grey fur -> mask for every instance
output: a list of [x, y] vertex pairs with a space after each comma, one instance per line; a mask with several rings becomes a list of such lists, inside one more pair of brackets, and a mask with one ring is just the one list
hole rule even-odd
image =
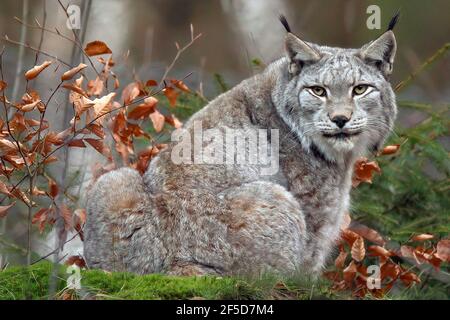
[[[359, 49], [332, 48], [304, 42], [290, 32], [286, 37], [287, 57], [279, 59], [268, 66], [264, 72], [244, 81], [229, 91], [219, 96], [191, 118], [185, 125], [185, 129], [192, 133], [194, 120], [201, 121], [204, 128], [226, 129], [279, 128], [280, 146], [280, 171], [272, 176], [261, 176], [256, 165], [176, 165], [171, 160], [172, 144], [154, 159], [143, 178], [133, 169], [125, 168], [107, 173], [98, 180], [88, 194], [88, 215], [85, 231], [85, 256], [89, 266], [109, 270], [124, 270], [140, 273], [161, 272], [186, 275], [197, 274], [250, 274], [270, 270], [282, 273], [289, 273], [299, 270], [305, 273], [318, 273], [324, 265], [338, 235], [343, 215], [348, 209], [353, 165], [356, 158], [380, 147], [392, 128], [396, 115], [395, 96], [387, 77], [391, 71], [396, 46], [393, 32], [389, 30], [378, 39]], [[343, 130], [349, 133], [361, 133], [350, 138], [325, 137], [341, 131], [329, 118], [336, 114], [344, 114], [350, 117]], [[352, 88], [360, 83], [369, 85], [371, 90], [360, 96], [351, 96]], [[327, 97], [318, 97], [311, 90], [311, 86], [326, 87]]]

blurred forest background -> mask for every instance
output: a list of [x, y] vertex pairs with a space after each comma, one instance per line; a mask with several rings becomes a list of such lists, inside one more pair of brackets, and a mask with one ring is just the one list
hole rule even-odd
[[[277, 18], [280, 13], [286, 14], [294, 32], [305, 40], [340, 47], [359, 47], [380, 35], [395, 12], [401, 9], [401, 19], [395, 30], [398, 46], [392, 81], [394, 85], [408, 77], [442, 46], [450, 41], [450, 24], [448, 18], [450, 2], [446, 0], [436, 0], [430, 3], [418, 0], [401, 1], [315, 0], [222, 0], [200, 1], [176, 0], [88, 0], [72, 1], [62, 0], [63, 5], [77, 4], [81, 9], [81, 29], [76, 31], [83, 44], [96, 40], [104, 41], [111, 49], [117, 64], [115, 72], [124, 84], [135, 80], [160, 79], [176, 53], [175, 41], [183, 44], [190, 40], [190, 23], [202, 36], [179, 58], [169, 77], [179, 79], [192, 72], [184, 81], [191, 89], [198, 91], [208, 99], [212, 99], [226, 87], [230, 87], [256, 73], [265, 65], [282, 55], [284, 31]], [[423, 130], [434, 130], [438, 125], [443, 127], [430, 145], [438, 147], [428, 152], [426, 148], [419, 149], [424, 160], [414, 164], [425, 173], [415, 181], [409, 179], [400, 186], [396, 179], [407, 172], [398, 172], [397, 167], [389, 169], [371, 186], [365, 186], [355, 195], [360, 201], [355, 204], [356, 217], [389, 233], [395, 227], [406, 226], [392, 220], [404, 207], [407, 223], [414, 223], [398, 234], [400, 238], [412, 230], [445, 234], [449, 229], [450, 209], [448, 205], [449, 179], [448, 151], [450, 147], [448, 135], [448, 112], [442, 113], [442, 108], [448, 111], [450, 100], [450, 56], [445, 53], [430, 64], [398, 93], [398, 99], [406, 106], [400, 110], [394, 143], [405, 143], [399, 136], [431, 117], [432, 126]], [[83, 57], [73, 43], [49, 32], [41, 38], [41, 29], [24, 27], [15, 17], [31, 25], [45, 21], [48, 28], [57, 27], [62, 34], [71, 35], [71, 31], [66, 26], [67, 17], [57, 0], [0, 0], [0, 35], [11, 40], [23, 42], [35, 47], [42, 41], [41, 49], [65, 61], [79, 61]], [[8, 82], [7, 94], [13, 102], [18, 100], [25, 89], [25, 81], [14, 83], [17, 74], [21, 75], [35, 65], [36, 55], [34, 51], [4, 40], [3, 73]], [[26, 225], [21, 223], [26, 215], [16, 208], [16, 212], [8, 214], [8, 219], [0, 220], [0, 267], [7, 261], [13, 264], [26, 262], [21, 250], [26, 242]], [[82, 177], [77, 185], [80, 207], [84, 206], [83, 189], [91, 180], [91, 164], [104, 159], [94, 150], [75, 150], [69, 158], [69, 170]], [[57, 106], [64, 105], [68, 95], [61, 90], [55, 97], [54, 106], [48, 116], [53, 130], [61, 130], [67, 127], [67, 115]], [[41, 75], [33, 85], [45, 100], [59, 83], [59, 78], [50, 72]], [[54, 233], [39, 235], [38, 230], [33, 230], [36, 258], [53, 250]], [[369, 30], [366, 26], [367, 6], [377, 4], [381, 9], [381, 30]], [[82, 253], [82, 244], [77, 238], [64, 247], [67, 254]], [[421, 134], [428, 138], [429, 131], [419, 131], [413, 137], [412, 144], [404, 148], [412, 152], [407, 157], [420, 156], [413, 152], [415, 140], [422, 143]], [[440, 188], [432, 199], [425, 196], [428, 187], [439, 184]], [[410, 188], [396, 197], [392, 193], [392, 185]], [[376, 198], [370, 188], [391, 194], [383, 200]], [[433, 218], [422, 220], [414, 220], [424, 210]], [[55, 164], [53, 174], [57, 176], [62, 164]], [[401, 167], [409, 159], [399, 158], [396, 163]], [[411, 183], [421, 184], [421, 190], [410, 191], [415, 188]], [[427, 224], [438, 228], [428, 231]], [[440, 112], [437, 121], [434, 112]], [[379, 216], [387, 212], [383, 219]], [[376, 182], [385, 178], [385, 182]]]

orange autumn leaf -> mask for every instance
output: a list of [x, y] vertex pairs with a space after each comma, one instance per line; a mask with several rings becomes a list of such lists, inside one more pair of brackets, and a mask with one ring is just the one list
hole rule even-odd
[[85, 97], [88, 97], [88, 94], [80, 87], [75, 84], [63, 84], [62, 87], [72, 91], [81, 95]]
[[430, 240], [434, 238], [434, 236], [430, 234], [420, 234], [415, 236], [414, 236], [410, 239], [413, 241], [421, 241]]
[[349, 265], [343, 270], [343, 276], [346, 283], [349, 284], [352, 282], [356, 275], [357, 269], [357, 267], [354, 261], [351, 261]]
[[144, 100], [144, 103], [141, 104], [136, 107], [131, 111], [128, 114], [128, 118], [131, 119], [136, 120], [144, 118], [150, 115], [155, 109], [155, 107], [158, 101], [155, 97], [149, 97]]
[[408, 286], [412, 285], [414, 283], [412, 282], [419, 283], [422, 281], [420, 279], [415, 273], [411, 272], [405, 272], [407, 273], [400, 274], [400, 278], [405, 285]]
[[172, 106], [172, 107], [176, 105], [176, 101], [179, 94], [175, 89], [170, 87], [167, 87], [163, 89], [163, 92], [165, 96], [166, 96], [169, 102], [170, 106]]
[[101, 116], [102, 116], [109, 112], [110, 110], [111, 103], [116, 94], [115, 92], [112, 92], [107, 95], [102, 97], [103, 98], [98, 98], [91, 101], [93, 104], [94, 113], [94, 117], [97, 118], [96, 122], [101, 124], [102, 120]]
[[40, 223], [39, 224], [39, 230], [41, 234], [43, 232], [45, 228], [45, 224], [47, 221], [48, 213], [49, 215], [50, 211], [48, 208], [43, 208], [37, 211], [32, 219], [32, 224]]
[[157, 86], [157, 81], [153, 80], [148, 80], [145, 85], [146, 87], [153, 86]]
[[97, 76], [95, 80], [90, 80], [87, 85], [88, 90], [88, 94], [91, 96], [94, 95], [98, 96], [101, 95], [104, 89], [104, 81], [102, 80], [98, 77]]
[[97, 124], [90, 124], [87, 128], [89, 131], [97, 136], [102, 139], [105, 138], [105, 134], [102, 126], [101, 126]]
[[341, 236], [342, 240], [343, 240], [348, 243], [349, 246], [352, 246], [355, 241], [358, 237], [361, 237], [358, 234], [348, 229], [346, 229], [341, 231]]
[[173, 114], [169, 116], [165, 116], [165, 121], [175, 128], [177, 129], [182, 127], [182, 124]]
[[12, 195], [9, 190], [7, 186], [1, 181], [0, 182], [0, 193], [4, 194], [8, 196], [12, 196]]
[[66, 231], [70, 230], [72, 226], [72, 213], [70, 209], [64, 204], [62, 204], [59, 211], [60, 215], [63, 219], [64, 223], [64, 227]]
[[136, 82], [132, 82], [125, 87], [122, 93], [122, 99], [125, 105], [128, 105], [141, 94], [141, 87], [140, 83]]
[[86, 263], [83, 257], [79, 255], [75, 255], [77, 256], [72, 256], [68, 257], [66, 261], [65, 260], [65, 264], [69, 266], [74, 265], [78, 266], [80, 268], [86, 268]]
[[104, 155], [108, 160], [112, 160], [112, 157], [110, 149], [106, 146], [103, 140], [89, 138], [85, 138], [84, 141], [88, 143], [95, 149], [100, 153]]
[[10, 141], [6, 139], [0, 139], [0, 156], [3, 156], [9, 154], [16, 154], [18, 151], [17, 145]]
[[39, 103], [41, 103], [41, 100], [37, 100], [37, 101], [32, 102], [28, 104], [22, 105], [18, 105], [19, 109], [23, 112], [29, 112], [34, 110]]
[[155, 109], [149, 116], [152, 122], [154, 128], [157, 133], [161, 132], [164, 126], [165, 121], [165, 117], [159, 111]]
[[74, 147], [85, 148], [86, 146], [82, 139], [73, 139], [75, 140], [71, 140], [68, 144], [69, 147]]
[[394, 154], [400, 149], [400, 145], [398, 144], [394, 144], [396, 145], [391, 145], [384, 147], [382, 151], [381, 150], [380, 155], [389, 155]]
[[372, 256], [376, 256], [389, 257], [393, 255], [391, 252], [383, 247], [376, 245], [371, 245], [373, 246], [369, 246], [368, 249], [371, 253]]
[[27, 80], [31, 80], [35, 78], [45, 69], [49, 66], [50, 66], [52, 62], [50, 61], [45, 61], [40, 65], [38, 65], [29, 70], [25, 73], [25, 77]]
[[87, 65], [82, 63], [81, 62], [78, 66], [71, 69], [65, 72], [61, 77], [61, 81], [64, 81], [72, 79], [75, 75], [85, 68], [87, 67]]
[[54, 198], [58, 195], [59, 191], [59, 189], [56, 183], [53, 179], [49, 178], [48, 179], [48, 183], [49, 195], [53, 198]]
[[351, 255], [354, 260], [360, 262], [364, 259], [365, 255], [365, 250], [364, 241], [362, 237], [358, 237], [354, 242], [351, 248]]
[[0, 81], [0, 91], [3, 91], [5, 88], [6, 90], [7, 84], [5, 81], [1, 80]]
[[436, 255], [439, 259], [443, 261], [450, 262], [450, 240], [446, 239], [444, 240], [440, 240], [437, 245], [437, 250]]
[[335, 260], [335, 264], [336, 268], [341, 269], [344, 267], [346, 259], [348, 255], [349, 254], [345, 251], [343, 246], [340, 246], [340, 252], [338, 256]]
[[100, 41], [94, 41], [87, 44], [84, 50], [88, 56], [92, 56], [104, 54], [111, 54], [112, 52], [110, 49], [104, 42]]
[[357, 187], [361, 182], [372, 183], [372, 179], [374, 172], [382, 173], [381, 172], [381, 170], [378, 165], [377, 162], [373, 161], [368, 162], [368, 159], [363, 157], [357, 160], [354, 166], [354, 172], [352, 180], [352, 183], [353, 187]]
[[376, 244], [383, 246], [387, 243], [386, 242], [380, 234], [376, 231], [362, 224], [357, 223], [359, 224], [352, 225], [349, 229], [354, 232], [358, 234], [367, 240], [368, 240]]
[[185, 92], [189, 93], [190, 91], [190, 90], [184, 82], [180, 80], [170, 80], [173, 85], [179, 89]]
[[15, 202], [12, 203], [12, 204], [4, 206], [0, 206], [0, 218], [1, 218], [5, 217], [8, 213], [8, 210], [15, 205]]

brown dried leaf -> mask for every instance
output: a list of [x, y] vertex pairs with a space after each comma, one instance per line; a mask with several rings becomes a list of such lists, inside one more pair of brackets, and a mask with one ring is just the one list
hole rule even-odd
[[52, 62], [50, 61], [45, 61], [40, 65], [38, 65], [29, 70], [25, 73], [25, 77], [27, 80], [31, 80], [35, 78], [45, 69], [49, 66], [50, 66]]
[[157, 81], [153, 80], [148, 80], [145, 85], [146, 87], [153, 86], [157, 86]]
[[32, 219], [32, 224], [40, 223], [39, 224], [39, 228], [41, 234], [43, 232], [45, 228], [45, 224], [47, 221], [48, 215], [50, 212], [51, 211], [47, 208], [43, 208], [36, 212]]
[[414, 282], [416, 283], [420, 283], [421, 281], [420, 279], [415, 273], [411, 272], [405, 272], [407, 273], [402, 273], [400, 276], [400, 278], [405, 285], [407, 286], [411, 286]]
[[13, 196], [10, 192], [7, 186], [1, 181], [0, 182], [0, 193], [4, 194], [10, 197]]
[[163, 89], [164, 96], [165, 95], [169, 101], [170, 106], [172, 106], [172, 107], [176, 105], [176, 101], [179, 94], [175, 89], [170, 87], [167, 87]]
[[439, 259], [443, 261], [450, 262], [450, 240], [446, 239], [442, 240], [440, 240], [437, 245], [437, 250], [436, 255]]
[[351, 255], [354, 260], [359, 262], [363, 260], [365, 256], [365, 250], [364, 241], [362, 237], [358, 237], [354, 242], [351, 248]]
[[77, 256], [72, 256], [68, 257], [66, 261], [65, 260], [65, 264], [69, 266], [72, 265], [76, 265], [80, 268], [86, 268], [86, 263], [83, 257], [79, 255], [75, 255]]
[[362, 182], [372, 183], [372, 177], [375, 171], [376, 172], [381, 173], [381, 170], [378, 165], [376, 161], [371, 161], [369, 162], [367, 158], [359, 158], [355, 163], [354, 168], [354, 172], [352, 180], [352, 183], [353, 187], [356, 187]]
[[80, 63], [78, 66], [71, 69], [67, 71], [62, 75], [61, 80], [62, 81], [70, 80], [71, 79], [78, 73], [82, 70], [86, 68], [87, 66], [86, 64]]
[[98, 96], [101, 95], [104, 89], [104, 81], [98, 77], [94, 80], [90, 80], [87, 85], [88, 90], [87, 94], [91, 96], [94, 95]]
[[105, 144], [103, 140], [89, 138], [85, 138], [84, 141], [88, 143], [95, 149], [100, 153], [104, 155], [107, 159], [111, 161], [112, 159], [111, 151], [110, 150]]
[[54, 198], [58, 195], [59, 191], [59, 189], [56, 183], [53, 179], [49, 178], [48, 179], [48, 185], [49, 193], [50, 197]]
[[149, 97], [144, 100], [144, 103], [140, 104], [127, 114], [129, 119], [137, 120], [143, 118], [145, 118], [151, 114], [155, 109], [155, 107], [158, 101], [155, 97]]
[[157, 133], [161, 132], [164, 126], [165, 121], [165, 117], [159, 111], [155, 109], [149, 116], [153, 124], [153, 126], [155, 130]]
[[170, 80], [172, 84], [178, 88], [179, 89], [185, 92], [189, 93], [190, 91], [190, 90], [184, 82], [180, 80]]
[[64, 221], [64, 227], [66, 231], [69, 231], [72, 227], [72, 213], [70, 209], [64, 204], [62, 204], [60, 209], [59, 212]]
[[128, 105], [141, 94], [142, 90], [141, 89], [141, 85], [140, 83], [136, 81], [129, 84], [125, 87], [122, 93], [122, 99], [124, 103], [124, 104]]
[[380, 234], [376, 231], [362, 224], [358, 223], [351, 226], [349, 229], [354, 232], [358, 234], [367, 240], [368, 240], [376, 244], [383, 246], [387, 243], [386, 242]]
[[69, 147], [73, 147], [86, 148], [86, 146], [82, 139], [73, 139], [75, 140], [71, 140], [68, 144]]
[[[63, 84], [62, 87], [72, 91], [87, 98], [88, 96], [88, 94], [80, 87], [74, 84]], [[74, 102], [73, 100], [72, 102]]]
[[165, 116], [165, 121], [177, 129], [182, 127], [182, 124], [173, 114], [169, 116]]
[[400, 145], [398, 144], [396, 144], [394, 145], [387, 146], [381, 151], [380, 155], [390, 155], [395, 153], [400, 149]]
[[335, 264], [336, 268], [341, 269], [344, 267], [346, 259], [348, 255], [349, 254], [345, 251], [343, 246], [341, 244], [340, 248], [340, 252], [338, 256], [335, 260]]
[[434, 236], [430, 234], [420, 234], [415, 236], [414, 236], [410, 239], [413, 241], [423, 241], [430, 240], [434, 238]]
[[15, 202], [12, 203], [12, 204], [5, 206], [0, 206], [0, 218], [6, 217], [7, 213], [8, 215], [8, 210], [15, 205]]
[[18, 150], [17, 145], [10, 141], [6, 139], [0, 139], [0, 156], [2, 156], [10, 154], [17, 154], [18, 152]]
[[100, 41], [94, 41], [87, 44], [84, 50], [88, 56], [92, 56], [104, 54], [111, 54], [112, 52], [109, 48], [104, 42]]
[[7, 83], [5, 81], [1, 80], [0, 81], [0, 92], [4, 90], [7, 86]]
[[368, 249], [371, 253], [372, 256], [376, 256], [389, 257], [393, 255], [392, 252], [391, 252], [383, 247], [375, 245], [371, 245], [373, 246], [369, 246]]

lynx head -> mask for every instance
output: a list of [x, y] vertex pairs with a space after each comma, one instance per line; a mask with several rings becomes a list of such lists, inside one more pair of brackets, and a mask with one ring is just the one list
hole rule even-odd
[[334, 48], [305, 42], [292, 33], [284, 17], [279, 18], [288, 31], [285, 40], [287, 57], [281, 61], [282, 70], [274, 92], [274, 101], [280, 115], [290, 128], [298, 136], [304, 148], [317, 150], [330, 161], [337, 161], [349, 154], [358, 155], [380, 148], [393, 126], [397, 111], [394, 93], [388, 80], [393, 68], [393, 63], [396, 50], [396, 40], [392, 30], [398, 18], [397, 14], [391, 21], [388, 30], [375, 40], [357, 49]]

